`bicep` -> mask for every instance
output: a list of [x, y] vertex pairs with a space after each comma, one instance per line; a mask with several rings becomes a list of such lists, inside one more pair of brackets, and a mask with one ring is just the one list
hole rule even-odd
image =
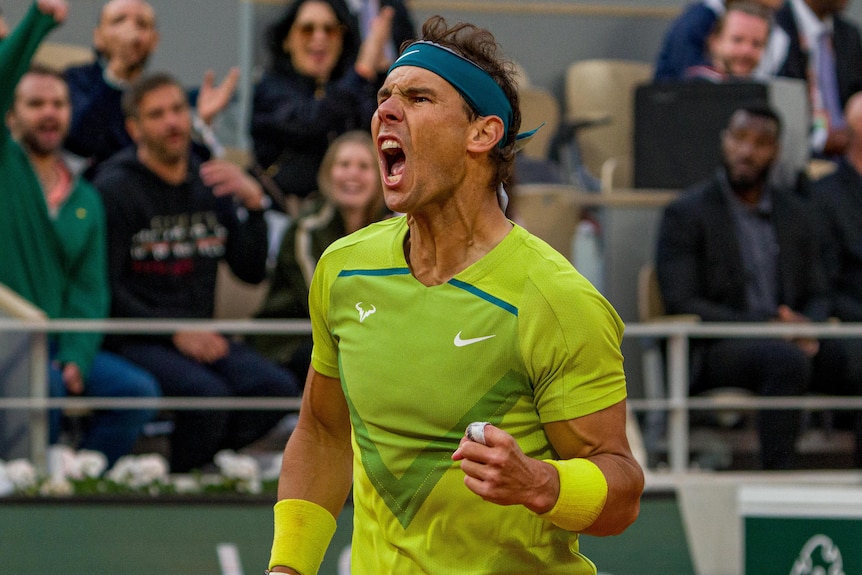
[[581, 458], [589, 458], [602, 454], [631, 455], [626, 435], [626, 401], [620, 401], [612, 406], [585, 416], [546, 424], [545, 430], [553, 447], [562, 459]]

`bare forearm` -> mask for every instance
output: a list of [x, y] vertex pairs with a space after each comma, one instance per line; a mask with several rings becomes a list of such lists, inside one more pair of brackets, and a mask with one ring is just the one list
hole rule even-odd
[[599, 467], [606, 478], [608, 486], [608, 492], [606, 502], [598, 518], [584, 533], [595, 536], [606, 536], [619, 534], [635, 521], [639, 512], [639, 504], [644, 485], [644, 477], [641, 468], [633, 458], [612, 454], [602, 454], [588, 458]]
[[304, 499], [318, 504], [327, 509], [334, 517], [338, 517], [348, 495], [352, 482], [352, 452], [349, 442], [328, 437], [324, 431], [318, 431], [301, 422], [291, 436], [285, 448], [278, 490], [278, 499]]

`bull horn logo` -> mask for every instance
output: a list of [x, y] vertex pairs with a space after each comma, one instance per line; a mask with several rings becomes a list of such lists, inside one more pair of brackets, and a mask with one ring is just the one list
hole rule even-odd
[[357, 302], [355, 306], [359, 313], [359, 319], [361, 324], [369, 315], [376, 313], [376, 308], [372, 303], [369, 309], [365, 310], [362, 306], [363, 302]]

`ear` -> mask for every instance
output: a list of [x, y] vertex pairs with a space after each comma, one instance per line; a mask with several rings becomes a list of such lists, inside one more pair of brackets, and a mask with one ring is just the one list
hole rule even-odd
[[125, 121], [125, 126], [127, 131], [132, 139], [136, 144], [139, 143], [139, 135], [140, 133], [138, 123], [136, 119], [131, 117], [127, 117]]
[[468, 151], [476, 153], [484, 153], [493, 149], [503, 137], [504, 131], [504, 126], [502, 120], [497, 116], [492, 115], [478, 118], [471, 124], [470, 138], [467, 144]]
[[11, 108], [6, 112], [4, 118], [7, 129], [14, 134], [15, 131], [14, 126], [14, 121], [13, 112]]
[[104, 45], [103, 36], [101, 30], [101, 21], [100, 24], [94, 28], [93, 33], [93, 45], [98, 53], [104, 55]]

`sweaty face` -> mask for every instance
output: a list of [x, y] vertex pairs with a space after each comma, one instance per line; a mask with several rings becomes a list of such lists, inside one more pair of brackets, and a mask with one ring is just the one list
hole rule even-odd
[[429, 203], [446, 201], [465, 177], [470, 122], [464, 100], [453, 86], [434, 73], [419, 67], [401, 66], [391, 72], [378, 93], [378, 108], [372, 119], [372, 134], [378, 146], [378, 161], [383, 180], [385, 201], [389, 208], [397, 212], [412, 213]]
[[150, 5], [142, 0], [113, 0], [103, 7], [98, 27], [94, 33], [94, 42], [97, 49], [109, 58], [118, 57], [130, 66], [143, 66], [156, 47], [158, 40], [154, 10]]
[[7, 116], [7, 123], [11, 132], [28, 152], [41, 156], [49, 155], [59, 151], [70, 126], [71, 110], [68, 89], [63, 81], [53, 76], [34, 73], [27, 73], [16, 86], [14, 103]]
[[722, 133], [722, 149], [725, 165], [731, 185], [736, 189], [744, 189], [763, 183], [768, 176], [768, 172], [778, 153], [778, 128], [774, 120], [739, 111], [732, 115], [728, 128]]
[[769, 25], [766, 20], [753, 15], [737, 11], [730, 11], [727, 15], [723, 28], [717, 35], [710, 40], [710, 49], [715, 67], [721, 72], [737, 77], [750, 77], [759, 63], [768, 39]]
[[290, 56], [294, 69], [302, 75], [325, 81], [330, 77], [342, 53], [344, 28], [338, 20], [335, 13], [329, 5], [323, 2], [308, 1], [304, 3], [297, 12], [297, 16], [284, 41], [283, 48]]
[[130, 120], [130, 130], [139, 148], [155, 160], [165, 164], [173, 164], [186, 161], [190, 144], [191, 124], [191, 115], [186, 95], [180, 87], [173, 85], [164, 85], [151, 91], [144, 96], [139, 104], [137, 118]]
[[379, 176], [376, 159], [367, 146], [357, 142], [345, 142], [337, 148], [331, 173], [332, 199], [335, 204], [342, 208], [352, 208], [363, 209], [379, 201], [380, 191]]

